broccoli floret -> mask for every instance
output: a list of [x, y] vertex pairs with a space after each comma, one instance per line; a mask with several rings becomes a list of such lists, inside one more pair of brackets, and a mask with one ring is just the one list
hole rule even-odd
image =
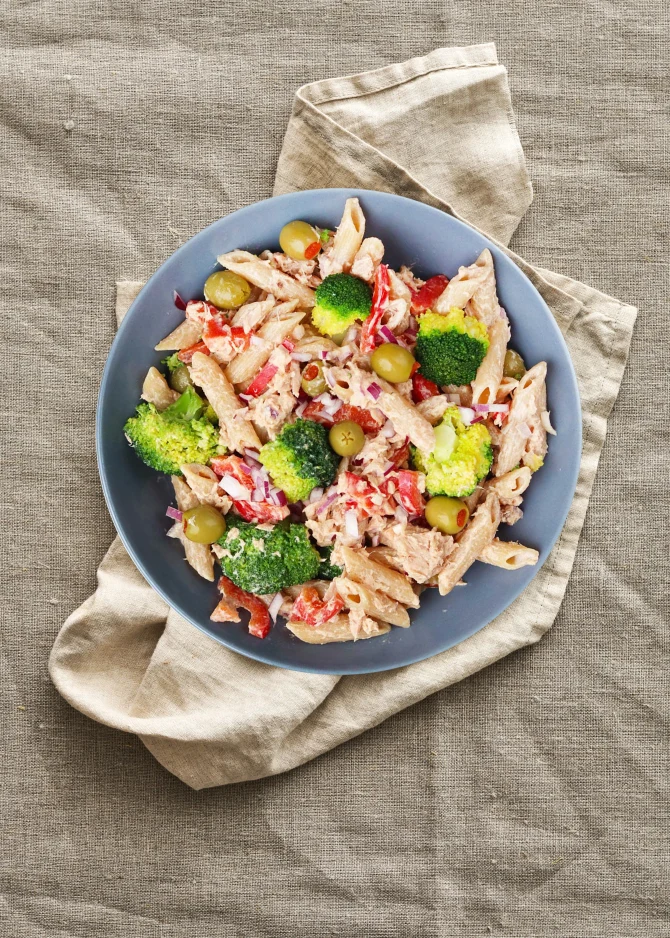
[[333, 546], [317, 546], [317, 550], [321, 558], [321, 561], [318, 573], [318, 578], [328, 580], [332, 580], [343, 574], [343, 569], [340, 567], [331, 563], [331, 558]]
[[336, 476], [339, 463], [339, 459], [328, 443], [328, 433], [324, 426], [311, 420], [299, 419], [293, 423], [285, 426], [275, 440], [266, 444], [261, 448], [259, 458], [271, 477], [274, 484], [284, 491], [290, 503], [306, 499], [315, 487], [325, 487], [332, 484]]
[[426, 474], [426, 488], [430, 495], [440, 494], [455, 497], [464, 497], [472, 493], [479, 481], [487, 475], [492, 464], [493, 456], [490, 433], [483, 423], [464, 426], [457, 407], [448, 407], [441, 422], [435, 429], [436, 443], [435, 449], [428, 455], [413, 448], [412, 455], [413, 466]]
[[227, 520], [227, 530], [218, 542], [224, 551], [220, 561], [223, 573], [239, 587], [254, 594], [268, 594], [315, 578], [318, 574], [321, 558], [309, 539], [307, 530], [303, 525], [281, 522], [268, 531], [229, 513]]
[[334, 336], [344, 333], [351, 324], [357, 320], [364, 320], [370, 314], [372, 294], [369, 285], [362, 280], [349, 274], [337, 273], [326, 277], [316, 289], [316, 302], [312, 314], [312, 320], [317, 329], [323, 334]]
[[188, 388], [167, 410], [159, 412], [153, 404], [143, 403], [138, 406], [135, 416], [128, 419], [124, 428], [124, 432], [140, 458], [155, 471], [181, 476], [180, 465], [193, 462], [206, 464], [212, 457], [221, 451], [218, 431], [203, 415], [203, 401], [192, 388]]
[[161, 364], [165, 365], [170, 373], [174, 372], [181, 368], [185, 367], [184, 363], [178, 358], [178, 352], [173, 352], [173, 353], [161, 361]]
[[415, 355], [420, 364], [422, 375], [440, 386], [449, 385], [466, 385], [473, 381], [489, 346], [488, 332], [485, 325], [477, 319], [454, 307], [445, 316], [429, 312], [420, 317]]

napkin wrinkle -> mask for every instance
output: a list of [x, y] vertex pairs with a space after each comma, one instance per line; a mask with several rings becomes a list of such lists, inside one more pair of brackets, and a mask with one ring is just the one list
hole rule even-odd
[[[505, 247], [532, 199], [504, 68], [498, 64], [493, 44], [455, 49], [438, 49], [426, 56], [359, 75], [317, 82], [299, 88], [277, 167], [274, 194], [323, 187], [354, 187], [396, 192], [467, 220], [496, 241], [530, 278], [548, 304], [568, 345], [580, 389], [584, 421], [582, 461], [575, 496], [562, 532], [549, 558], [523, 593], [505, 611], [470, 638], [432, 658], [395, 671], [340, 677], [282, 670], [237, 655], [185, 621], [164, 602], [142, 578], [117, 537], [100, 565], [97, 592], [69, 617], [55, 642], [49, 668], [56, 687], [73, 706], [100, 722], [137, 734], [159, 763], [194, 789], [260, 778], [295, 768], [387, 719], [391, 715], [540, 639], [552, 625], [565, 594], [611, 411], [621, 383], [637, 310], [561, 274], [532, 266]], [[117, 320], [118, 324], [143, 285], [135, 280], [117, 283]], [[412, 173], [387, 150], [405, 144]], [[394, 127], [397, 113], [414, 115], [413, 122]], [[463, 132], [474, 112], [478, 117], [469, 136]], [[413, 153], [411, 135], [427, 145]], [[449, 150], [456, 137], [463, 152]]]

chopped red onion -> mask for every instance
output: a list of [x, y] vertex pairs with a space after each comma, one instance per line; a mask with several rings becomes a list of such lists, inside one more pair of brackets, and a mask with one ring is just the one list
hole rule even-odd
[[283, 597], [281, 592], [277, 592], [273, 598], [268, 608], [268, 612], [273, 622], [276, 622], [277, 616], [282, 605], [283, 601]]
[[487, 413], [489, 410], [489, 404], [473, 404], [473, 408], [476, 413]]
[[250, 500], [250, 491], [231, 475], [225, 474], [219, 481], [219, 487], [222, 489], [235, 500], [246, 501]]
[[261, 337], [253, 333], [250, 338], [250, 345], [258, 347], [265, 344], [265, 340]]
[[242, 393], [239, 393], [238, 396], [242, 401], [248, 402], [252, 400], [253, 399], [251, 395], [246, 394]]
[[274, 407], [270, 406], [268, 408], [270, 416], [273, 420], [278, 418], [278, 412]]
[[410, 315], [409, 324], [405, 332], [411, 335], [416, 335], [419, 327], [417, 319], [413, 316]]
[[376, 547], [379, 546], [380, 537], [379, 534], [375, 533], [370, 538], [372, 547]]
[[395, 466], [393, 462], [389, 461], [387, 461], [384, 468], [383, 473], [384, 476], [388, 475], [390, 472], [394, 470]]
[[473, 418], [471, 422], [473, 424], [484, 422], [484, 418], [485, 419], [483, 415], [478, 415]]
[[315, 512], [316, 516], [321, 514], [336, 500], [338, 496], [337, 491], [328, 496]]
[[472, 424], [475, 419], [475, 413], [472, 408], [459, 406], [458, 408], [460, 416], [462, 421], [466, 426]]
[[241, 461], [240, 460], [239, 466], [240, 470], [247, 475], [251, 476], [252, 472], [252, 470], [250, 466], [245, 463]]
[[276, 504], [282, 507], [288, 505], [288, 500], [286, 495], [283, 490], [274, 487], [271, 491], [271, 497]]
[[263, 493], [265, 497], [266, 498], [270, 498], [270, 485], [269, 481], [265, 480], [263, 482]]
[[374, 400], [378, 400], [382, 392], [382, 388], [377, 384], [373, 382], [367, 388], [368, 393], [372, 396]]
[[186, 303], [180, 295], [175, 289], [173, 292], [173, 298], [174, 304], [179, 310], [184, 311], [186, 310]]
[[379, 331], [384, 338], [390, 343], [394, 344], [398, 344], [398, 340], [389, 327], [385, 325], [379, 327]]
[[168, 506], [166, 511], [166, 515], [173, 520], [179, 522], [183, 520], [183, 512], [177, 509], [172, 506]]
[[532, 435], [532, 431], [530, 427], [526, 423], [522, 423], [518, 425], [518, 432], [520, 436], [524, 439], [528, 439]]
[[395, 434], [395, 428], [391, 420], [388, 418], [386, 422], [379, 433], [384, 437], [388, 439], [392, 438]]
[[542, 425], [546, 432], [552, 435], [556, 435], [556, 431], [553, 427], [550, 420], [550, 411], [541, 411], [541, 421]]
[[407, 522], [409, 517], [408, 513], [402, 506], [398, 505], [395, 510], [395, 519], [399, 522]]
[[325, 380], [330, 387], [335, 387], [336, 382], [334, 376], [327, 369], [324, 373]]
[[353, 354], [353, 349], [349, 346], [343, 346], [338, 356], [339, 360], [343, 362], [349, 359]]
[[249, 462], [252, 467], [260, 468], [261, 464], [258, 462], [258, 458], [259, 452], [255, 450], [249, 449], [244, 450], [245, 457]]
[[296, 416], [301, 417], [306, 409], [308, 405], [308, 401], [302, 401], [295, 410]]
[[264, 500], [264, 495], [262, 491], [256, 488], [251, 495], [251, 502], [260, 502]]
[[344, 515], [346, 533], [353, 538], [359, 538], [359, 531], [357, 515], [355, 509], [348, 509]]
[[327, 360], [328, 354], [328, 350], [324, 349], [320, 351], [320, 356], [323, 361]]
[[489, 413], [494, 413], [503, 414], [508, 413], [510, 405], [505, 403], [501, 403], [499, 404], [493, 404], [489, 405]]
[[312, 503], [319, 501], [323, 496], [324, 492], [323, 488], [319, 487], [315, 487], [310, 494], [309, 498], [309, 502]]

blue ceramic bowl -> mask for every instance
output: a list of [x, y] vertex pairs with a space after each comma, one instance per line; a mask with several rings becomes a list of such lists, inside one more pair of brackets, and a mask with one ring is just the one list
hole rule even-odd
[[502, 529], [503, 536], [537, 548], [544, 563], [562, 528], [574, 494], [581, 452], [581, 412], [576, 379], [564, 340], [545, 302], [519, 268], [486, 238], [454, 218], [424, 204], [390, 194], [363, 190], [328, 189], [292, 193], [248, 206], [212, 224], [175, 252], [150, 279], [131, 307], [113, 343], [102, 378], [97, 415], [97, 452], [103, 489], [112, 518], [128, 552], [146, 579], [181, 616], [229, 648], [271, 665], [296, 670], [341, 674], [374, 672], [404, 666], [439, 653], [474, 634], [505, 609], [536, 575], [540, 565], [510, 572], [476, 563], [466, 575], [468, 585], [443, 598], [434, 590], [426, 591], [409, 629], [393, 628], [387, 635], [369, 640], [319, 646], [301, 643], [279, 622], [264, 641], [250, 636], [243, 624], [214, 624], [209, 617], [219, 598], [215, 585], [200, 579], [185, 563], [180, 545], [164, 536], [171, 523], [164, 513], [173, 496], [170, 480], [145, 467], [126, 442], [122, 427], [137, 405], [145, 372], [162, 357], [153, 348], [184, 316], [173, 304], [173, 290], [186, 298], [201, 297], [204, 280], [217, 268], [216, 255], [239, 247], [257, 253], [267, 248], [278, 249], [278, 235], [285, 222], [298, 218], [332, 229], [338, 224], [346, 197], [359, 197], [367, 220], [366, 233], [380, 237], [386, 246], [385, 260], [394, 268], [407, 263], [423, 278], [441, 271], [452, 277], [460, 265], [469, 265], [486, 246], [493, 252], [500, 300], [509, 313], [513, 332], [513, 345], [530, 365], [542, 359], [548, 362], [548, 405], [559, 436], [552, 438], [545, 467], [535, 476], [524, 500], [524, 518], [510, 531]]

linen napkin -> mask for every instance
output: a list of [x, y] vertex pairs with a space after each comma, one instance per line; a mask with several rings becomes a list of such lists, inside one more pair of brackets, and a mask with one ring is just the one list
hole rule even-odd
[[[52, 651], [49, 671], [58, 690], [72, 705], [95, 720], [138, 735], [160, 763], [194, 789], [263, 777], [293, 768], [377, 724], [399, 710], [540, 639], [554, 621], [566, 588], [606, 432], [606, 421], [619, 390], [637, 310], [569, 278], [534, 267], [511, 255], [541, 292], [566, 338], [580, 387], [584, 422], [584, 444], [577, 490], [565, 527], [550, 557], [528, 588], [504, 613], [471, 638], [430, 660], [378, 675], [336, 677], [286, 671], [255, 662], [226, 649], [177, 616], [143, 579], [117, 537], [100, 565], [96, 592], [65, 622]], [[275, 193], [322, 187], [357, 187], [389, 191], [425, 202], [462, 218], [505, 246], [533, 198], [515, 125], [505, 70], [498, 62], [493, 44], [435, 50], [426, 56], [355, 76], [317, 82], [298, 89], [276, 173]], [[121, 319], [143, 284], [123, 281], [117, 285], [117, 321]]]

